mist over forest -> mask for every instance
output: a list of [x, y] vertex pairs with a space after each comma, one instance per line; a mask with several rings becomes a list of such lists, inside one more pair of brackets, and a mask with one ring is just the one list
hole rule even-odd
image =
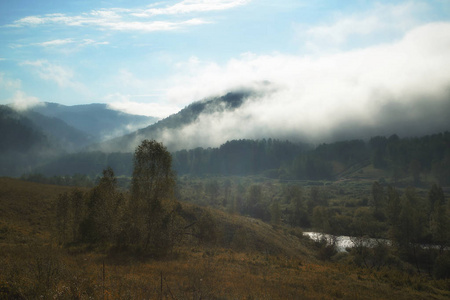
[[39, 1], [0, 1], [0, 235], [0, 299], [450, 299], [450, 1], [437, 0], [317, 1], [295, 0], [143, 0]]

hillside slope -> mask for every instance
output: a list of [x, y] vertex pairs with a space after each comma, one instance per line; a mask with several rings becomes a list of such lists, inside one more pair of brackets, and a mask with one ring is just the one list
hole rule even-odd
[[55, 208], [54, 205], [59, 194], [69, 191], [72, 188], [59, 186], [49, 185], [27, 182], [12, 178], [0, 177], [0, 243], [15, 243], [21, 241], [29, 241], [37, 239], [42, 240], [49, 240], [54, 227]]
[[239, 92], [231, 92], [223, 96], [210, 98], [195, 102], [186, 107], [179, 112], [168, 117], [154, 124], [121, 137], [116, 138], [91, 147], [91, 150], [100, 150], [108, 152], [114, 152], [118, 151], [127, 152], [133, 152], [137, 145], [144, 139], [148, 139], [163, 140], [170, 151], [195, 147], [199, 145], [182, 143], [174, 137], [167, 141], [164, 137], [171, 135], [183, 134], [179, 132], [185, 127], [195, 123], [201, 116], [230, 111], [238, 109], [253, 92], [247, 91], [241, 91]]
[[37, 128], [43, 132], [51, 139], [54, 144], [56, 144], [66, 151], [72, 152], [80, 149], [86, 146], [95, 141], [93, 136], [74, 127], [69, 125], [61, 119], [54, 117], [45, 116], [41, 114], [31, 110], [27, 111], [20, 112], [21, 114], [31, 120]]
[[101, 104], [97, 103], [93, 104], [68, 106], [54, 103], [44, 103], [44, 105], [35, 106], [32, 110], [48, 117], [58, 118], [73, 127], [89, 135], [99, 141], [119, 136], [130, 132], [137, 129], [145, 127], [159, 120], [154, 117], [149, 117], [124, 113], [116, 110], [110, 109], [107, 104]]
[[[74, 188], [28, 182], [12, 178], [0, 177], [0, 228], [3, 228], [4, 236], [0, 236], [0, 241], [8, 237], [15, 240], [18, 236], [11, 233], [16, 233], [25, 238], [28, 234], [28, 238], [44, 237], [48, 238], [54, 233], [55, 215], [55, 206], [59, 194], [72, 190]], [[277, 229], [257, 219], [228, 214], [218, 210], [202, 208], [191, 204], [182, 203], [183, 210], [190, 216], [199, 216], [206, 213], [212, 218], [219, 235], [218, 244], [238, 250], [244, 250], [255, 251], [269, 254], [293, 257], [313, 257], [312, 253], [300, 242], [299, 238]], [[192, 246], [198, 244], [193, 239]]]
[[0, 106], [0, 140], [2, 141], [0, 144], [0, 175], [16, 176], [33, 167], [37, 164], [61, 152], [61, 148], [54, 144], [49, 137], [28, 118], [6, 106]]
[[154, 299], [389, 299], [449, 299], [448, 281], [434, 281], [426, 277], [398, 271], [355, 268], [341, 263], [322, 262], [315, 260], [310, 241], [288, 234], [286, 229], [278, 229], [256, 220], [189, 205], [183, 205], [183, 211], [208, 211], [216, 227], [222, 230], [222, 240], [226, 241], [227, 228], [239, 237], [228, 246], [224, 244], [204, 244], [194, 239], [174, 251], [170, 257], [162, 260], [149, 259], [143, 260], [126, 253], [103, 254], [101, 249], [86, 248], [81, 245], [74, 245], [64, 248], [55, 244], [52, 238], [55, 203], [59, 193], [68, 192], [69, 188], [31, 183], [9, 178], [0, 178], [0, 288], [0, 298], [5, 299]]

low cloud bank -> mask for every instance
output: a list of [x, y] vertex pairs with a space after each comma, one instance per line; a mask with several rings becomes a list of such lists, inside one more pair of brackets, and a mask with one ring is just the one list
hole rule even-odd
[[229, 140], [247, 138], [255, 139], [272, 137], [306, 141], [315, 143], [354, 138], [362, 138], [378, 135], [419, 135], [450, 129], [450, 23], [431, 23], [410, 31], [399, 41], [367, 48], [319, 56], [298, 56], [278, 54], [261, 56], [247, 54], [222, 66], [198, 62], [185, 66], [186, 72], [172, 79], [179, 84], [170, 89], [169, 96], [174, 103], [197, 100], [213, 95], [220, 95], [244, 87], [255, 90], [238, 109], [201, 115], [195, 122], [181, 128], [167, 129], [152, 137], [161, 140], [172, 149], [217, 146]]

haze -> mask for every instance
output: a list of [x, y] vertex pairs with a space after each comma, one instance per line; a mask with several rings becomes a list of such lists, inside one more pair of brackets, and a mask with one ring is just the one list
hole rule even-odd
[[137, 1], [126, 5], [121, 1], [92, 1], [82, 4], [73, 0], [56, 4], [49, 2], [18, 1], [1, 3], [0, 48], [0, 104], [12, 103], [22, 109], [44, 102], [55, 102], [67, 105], [87, 103], [108, 103], [113, 109], [163, 118], [175, 113], [192, 102], [244, 89], [253, 93], [239, 109], [200, 116], [197, 121], [179, 130], [164, 131], [158, 138], [166, 143], [178, 143], [177, 149], [201, 146], [216, 146], [230, 139], [277, 137], [317, 142], [382, 134], [418, 135], [449, 129], [448, 113], [450, 106], [450, 4], [446, 1], [328, 1], [313, 1], [217, 0], [211, 1], [186, 0], [161, 2]]

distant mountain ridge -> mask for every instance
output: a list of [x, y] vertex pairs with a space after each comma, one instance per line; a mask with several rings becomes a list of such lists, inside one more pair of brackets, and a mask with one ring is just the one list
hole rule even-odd
[[61, 119], [70, 126], [91, 136], [93, 140], [100, 141], [116, 137], [150, 125], [158, 121], [159, 118], [128, 114], [117, 110], [112, 109], [106, 104], [96, 103], [92, 104], [68, 106], [55, 103], [46, 102], [31, 109], [32, 111], [37, 112], [45, 116]]
[[77, 152], [94, 143], [129, 132], [138, 128], [144, 127], [155, 122], [157, 118], [127, 114], [110, 108], [105, 104], [96, 104], [67, 106], [54, 103], [43, 103], [32, 108], [25, 110], [16, 110], [13, 105], [0, 105], [0, 176], [18, 176], [48, 162], [63, 154]]
[[27, 152], [37, 148], [46, 148], [51, 146], [47, 136], [35, 126], [35, 125], [28, 117], [21, 114], [12, 109], [7, 106], [1, 105], [0, 108], [0, 139], [2, 142], [0, 145], [0, 152]]
[[31, 169], [44, 160], [54, 157], [55, 154], [61, 153], [61, 148], [50, 139], [31, 119], [7, 106], [0, 105], [0, 176], [8, 175], [13, 176], [19, 175], [24, 172]]
[[26, 111], [20, 112], [21, 115], [28, 118], [34, 125], [38, 129], [45, 133], [52, 142], [67, 151], [71, 152], [76, 151], [96, 141], [94, 137], [80, 130], [69, 125], [59, 118], [46, 116], [31, 110]]
[[[151, 139], [160, 140], [167, 130], [177, 130], [196, 122], [200, 116], [223, 112], [232, 111], [239, 108], [253, 92], [249, 90], [231, 92], [219, 97], [213, 97], [192, 103], [177, 113], [172, 115], [149, 126], [120, 137], [101, 143], [90, 148], [92, 150], [99, 150], [109, 152], [133, 152], [137, 145], [144, 139]], [[172, 143], [165, 141], [165, 145], [171, 150], [179, 150], [175, 142]]]

